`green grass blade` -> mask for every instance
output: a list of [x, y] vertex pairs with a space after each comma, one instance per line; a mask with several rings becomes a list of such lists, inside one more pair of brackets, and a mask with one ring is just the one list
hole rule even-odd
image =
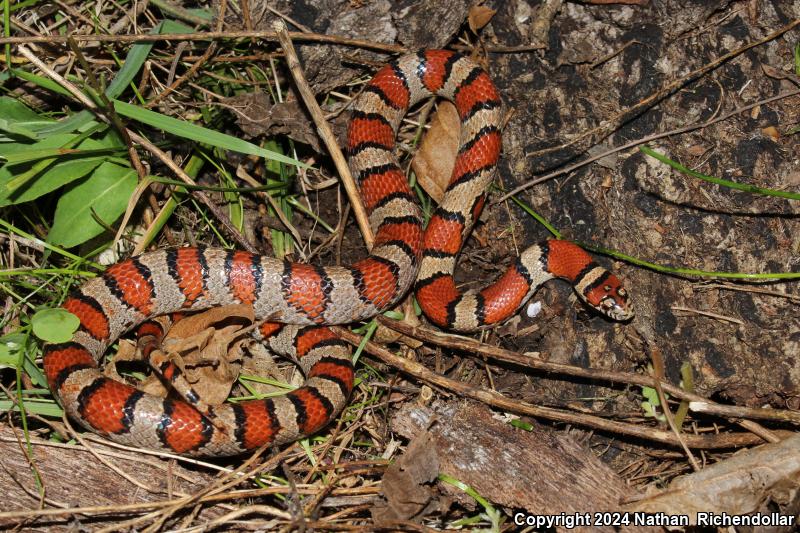
[[[587, 250], [614, 258], [655, 271], [678, 275], [731, 279], [754, 280], [800, 279], [800, 272], [760, 273], [718, 272], [656, 264], [613, 250], [583, 242], [576, 241], [576, 243]], [[557, 238], [561, 238], [560, 232], [555, 228], [543, 217], [534, 211], [525, 203], [515, 197], [511, 198], [528, 213], [541, 223]]]
[[582, 247], [590, 251], [616, 258], [626, 262], [647, 268], [652, 270], [671, 274], [730, 279], [755, 280], [800, 279], [800, 272], [758, 273], [722, 272], [707, 271], [695, 269], [656, 264], [613, 250], [583, 242], [576, 242]]
[[305, 163], [263, 148], [244, 140], [194, 124], [177, 119], [117, 100], [113, 100], [114, 107], [117, 113], [121, 115], [179, 137], [221, 148], [245, 154], [253, 155], [293, 165], [309, 168]]
[[[110, 99], [115, 99], [119, 97], [139, 72], [144, 64], [152, 49], [154, 42], [141, 42], [133, 45], [130, 49], [121, 68], [107, 88], [105, 92], [106, 96]], [[193, 31], [190, 27], [172, 20], [163, 20], [149, 31], [150, 34], [172, 33], [190, 33]]]
[[751, 185], [734, 182], [720, 178], [703, 174], [692, 170], [645, 146], [641, 146], [640, 150], [644, 153], [660, 161], [685, 174], [717, 185], [760, 195], [780, 197], [795, 200], [800, 200], [800, 193], [763, 188]]

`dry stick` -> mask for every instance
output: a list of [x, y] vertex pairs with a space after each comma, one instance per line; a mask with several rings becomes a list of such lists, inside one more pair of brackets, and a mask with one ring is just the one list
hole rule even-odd
[[209, 60], [216, 50], [216, 43], [212, 42], [207, 48], [205, 52], [195, 61], [187, 71], [171, 84], [144, 105], [145, 108], [150, 109], [160, 102], [164, 98], [178, 89], [182, 85], [193, 77], [202, 66]]
[[[500, 348], [490, 346], [470, 338], [453, 334], [438, 332], [426, 327], [413, 326], [378, 315], [377, 320], [388, 327], [408, 336], [430, 343], [463, 351], [467, 353], [480, 353], [496, 360], [520, 365], [533, 369], [565, 375], [615, 383], [621, 383], [654, 388], [654, 378], [644, 375], [599, 369], [590, 369], [545, 361]], [[800, 425], [800, 412], [767, 408], [751, 408], [718, 404], [697, 394], [686, 391], [672, 384], [662, 381], [661, 386], [663, 390], [678, 399], [690, 401], [690, 410], [731, 418], [759, 419]]]
[[285, 55], [286, 61], [301, 96], [316, 125], [318, 133], [327, 147], [340, 176], [353, 208], [353, 212], [365, 241], [368, 249], [371, 249], [374, 239], [369, 223], [368, 215], [364, 207], [346, 160], [328, 123], [312, 92], [304, 75], [291, 39], [291, 33], [287, 31], [284, 20], [277, 20], [273, 25]]
[[[95, 104], [75, 86], [45, 64], [26, 48], [21, 46], [19, 52], [38, 68], [69, 91], [77, 100], [87, 108], [93, 111], [104, 121], [110, 121]], [[225, 214], [219, 209], [203, 191], [195, 190], [190, 192], [207, 207], [240, 246], [253, 253], [258, 252], [244, 237]], [[125, 130], [133, 141], [139, 144], [158, 158], [178, 176], [181, 180], [190, 185], [195, 185], [195, 181], [165, 153], [156, 146], [130, 129]]]
[[243, 482], [262, 470], [277, 464], [290, 454], [292, 446], [272, 456], [266, 461], [252, 470], [237, 478], [235, 477], [255, 463], [263, 454], [268, 449], [268, 445], [262, 445], [243, 463], [234, 470], [217, 479], [210, 485], [203, 488], [198, 492], [173, 501], [173, 505], [152, 512], [146, 515], [131, 519], [124, 524], [126, 528], [134, 526], [153, 520], [152, 524], [146, 529], [151, 529], [156, 525], [155, 529], [161, 529], [165, 521], [176, 512], [185, 507], [192, 504], [199, 504], [203, 497], [219, 493], [226, 488]]
[[[674, 433], [653, 427], [646, 427], [605, 419], [600, 417], [534, 405], [523, 401], [513, 400], [495, 391], [472, 385], [445, 377], [430, 370], [418, 363], [398, 356], [386, 349], [372, 342], [367, 342], [365, 346], [366, 350], [384, 362], [408, 374], [443, 388], [503, 410], [549, 420], [586, 427], [614, 434], [627, 436], [674, 446], [681, 446]], [[709, 435], [684, 434], [683, 439], [689, 448], [706, 449], [721, 449], [754, 445], [765, 442], [759, 436], [749, 433], [722, 433]], [[356, 346], [364, 341], [362, 337], [340, 327], [333, 327], [337, 335]]]
[[800, 295], [787, 294], [787, 293], [754, 287], [741, 286], [722, 283], [711, 283], [696, 285], [697, 290], [706, 290], [713, 289], [728, 290], [742, 292], [748, 292], [786, 299], [796, 304], [800, 302]]
[[728, 322], [742, 326], [744, 325], [744, 321], [736, 318], [707, 311], [700, 310], [692, 308], [681, 306], [671, 306], [671, 310], [687, 312], [709, 317]]
[[[85, 515], [89, 516], [123, 514], [161, 509], [180, 503], [184, 499], [178, 498], [176, 499], [129, 504], [98, 506], [77, 507], [60, 509], [37, 509], [0, 512], [0, 520], [9, 520], [48, 516]], [[289, 493], [291, 489], [286, 486], [270, 487], [226, 492], [204, 496], [198, 499], [197, 503], [214, 503], [233, 500], [248, 499], [277, 494], [284, 495]], [[376, 486], [367, 486], [350, 489], [346, 488], [333, 489], [332, 496], [372, 495], [378, 494], [380, 487]], [[296, 491], [303, 495], [316, 495], [320, 489], [309, 487], [299, 487]]]
[[[145, 108], [150, 109], [167, 96], [173, 92], [184, 83], [192, 78], [197, 72], [208, 60], [212, 56], [216, 50], [216, 42], [212, 42], [198, 60], [194, 62], [188, 70], [168, 87], [158, 94], [145, 105]], [[223, 28], [225, 14], [227, 7], [227, 0], [221, 0], [218, 9], [218, 22], [216, 30], [220, 32]]]
[[[771, 443], [780, 442], [782, 439], [772, 431], [751, 420], [738, 420], [738, 424], [742, 427], [764, 439], [766, 441]], [[695, 409], [696, 412], [703, 412], [696, 409]]]
[[[229, 39], [243, 39], [254, 38], [272, 42], [279, 41], [279, 37], [275, 31], [222, 31], [176, 34], [101, 35], [43, 36], [15, 37], [8, 37], [0, 38], [0, 45], [8, 44], [65, 43], [69, 37], [78, 42], [98, 42], [127, 43], [173, 41], [205, 41]], [[402, 53], [408, 51], [406, 47], [366, 40], [349, 38], [343, 36], [301, 32], [287, 32], [288, 37], [294, 41], [336, 44], [346, 46], [369, 49], [390, 53]]]

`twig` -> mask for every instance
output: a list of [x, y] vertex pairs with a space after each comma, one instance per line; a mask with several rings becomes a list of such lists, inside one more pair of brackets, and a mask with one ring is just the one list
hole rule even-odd
[[354, 215], [364, 238], [368, 249], [372, 247], [374, 237], [370, 226], [367, 212], [364, 207], [346, 160], [331, 129], [308, 84], [291, 40], [291, 33], [287, 31], [284, 20], [277, 20], [273, 25], [285, 55], [286, 61], [297, 88], [317, 128], [317, 132], [325, 144], [339, 173], [353, 209]]
[[[176, 504], [183, 499], [177, 499], [128, 504], [119, 504], [104, 506], [97, 506], [77, 507], [61, 509], [36, 509], [0, 512], [0, 520], [15, 520], [49, 516], [82, 515], [92, 516], [105, 515], [115, 515], [136, 512], [142, 512], [154, 509], [162, 509]], [[262, 496], [278, 494], [284, 495], [290, 493], [290, 488], [285, 486], [277, 486], [246, 490], [233, 491], [201, 497], [197, 502], [206, 503], [255, 498]], [[355, 495], [376, 494], [380, 491], [378, 486], [367, 486], [352, 489], [342, 488], [336, 488], [331, 492], [334, 496], [345, 495]], [[297, 489], [301, 495], [313, 495], [319, 492], [320, 488], [304, 486]]]
[[[47, 44], [66, 43], [68, 38], [72, 38], [78, 42], [100, 42], [123, 43], [153, 42], [170, 41], [207, 41], [231, 39], [261, 39], [268, 41], [275, 42], [279, 40], [276, 31], [222, 31], [175, 34], [100, 35], [73, 35], [69, 37], [57, 35], [43, 36], [8, 37], [0, 38], [0, 45], [11, 44]], [[288, 32], [288, 36], [294, 41], [325, 43], [376, 50], [391, 53], [402, 53], [408, 51], [407, 47], [373, 41], [349, 38], [343, 36], [301, 32]]]
[[[680, 446], [679, 441], [672, 432], [652, 427], [645, 427], [606, 419], [596, 416], [533, 405], [528, 402], [513, 400], [495, 391], [475, 386], [448, 378], [432, 371], [418, 363], [398, 356], [386, 349], [372, 342], [367, 342], [365, 347], [368, 352], [388, 364], [408, 374], [463, 396], [474, 399], [503, 410], [558, 422], [577, 425], [620, 435], [658, 442], [672, 446]], [[688, 447], [700, 449], [723, 449], [760, 444], [764, 442], [759, 436], [749, 433], [720, 433], [708, 435], [682, 435]], [[356, 346], [364, 341], [362, 337], [340, 327], [333, 327], [340, 337]]]
[[800, 296], [785, 293], [761, 288], [736, 285], [719, 283], [713, 283], [709, 284], [703, 284], [697, 285], [697, 290], [702, 290], [717, 289], [743, 292], [747, 292], [788, 299], [793, 303], [800, 303]]
[[[478, 353], [496, 360], [520, 365], [532, 369], [612, 383], [621, 383], [646, 387], [654, 387], [654, 378], [644, 375], [600, 369], [590, 369], [564, 364], [550, 362], [489, 345], [464, 336], [438, 332], [426, 327], [410, 325], [378, 315], [377, 320], [388, 327], [408, 336], [430, 343], [459, 350], [469, 354]], [[800, 412], [767, 408], [751, 408], [718, 404], [697, 394], [686, 391], [672, 384], [661, 381], [662, 389], [677, 399], [703, 403], [704, 413], [725, 417], [768, 420], [800, 425]]]
[[184, 7], [177, 6], [166, 0], [149, 0], [151, 4], [152, 4], [168, 15], [170, 15], [178, 19], [183, 20], [192, 24], [202, 27], [208, 26], [208, 20], [193, 14], [189, 10], [182, 8]]
[[682, 311], [696, 314], [706, 316], [733, 323], [741, 326], [745, 325], [743, 321], [739, 319], [707, 311], [700, 310], [681, 306], [671, 306], [671, 309], [677, 311]]

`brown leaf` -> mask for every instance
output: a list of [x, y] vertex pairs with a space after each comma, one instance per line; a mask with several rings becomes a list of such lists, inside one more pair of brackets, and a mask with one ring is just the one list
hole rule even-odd
[[235, 304], [219, 307], [215, 307], [203, 312], [191, 315], [175, 323], [166, 336], [164, 340], [176, 340], [182, 338], [186, 338], [199, 331], [223, 322], [237, 322], [241, 323], [246, 322], [252, 323], [255, 320], [253, 306], [242, 304]]
[[763, 128], [762, 128], [761, 132], [766, 136], [771, 137], [774, 141], [778, 141], [780, 135], [776, 127], [772, 126], [768, 126]]
[[487, 25], [497, 11], [495, 10], [483, 5], [476, 5], [469, 8], [468, 19], [468, 24], [472, 32], [476, 33], [485, 26]]
[[120, 376], [116, 368], [116, 364], [122, 362], [137, 361], [142, 358], [137, 353], [136, 344], [128, 339], [123, 339], [119, 341], [119, 347], [112, 360], [112, 364], [106, 364], [102, 372], [106, 377], [120, 381], [125, 381], [125, 379]]
[[214, 308], [207, 311], [189, 316], [175, 323], [162, 342], [162, 350], [174, 360], [188, 381], [203, 401], [210, 405], [219, 405], [226, 400], [239, 373], [243, 357], [242, 348], [244, 329], [253, 323], [254, 317], [252, 306], [239, 304]]
[[405, 453], [386, 470], [381, 483], [381, 491], [385, 499], [385, 503], [377, 504], [372, 511], [373, 519], [377, 522], [400, 519], [405, 520], [419, 518], [432, 509], [433, 492], [428, 485], [436, 479], [439, 471], [439, 459], [427, 433], [423, 433], [411, 441]]
[[418, 183], [437, 203], [441, 202], [450, 179], [457, 153], [460, 129], [460, 120], [455, 106], [449, 102], [442, 102], [432, 120], [431, 125], [412, 161], [412, 167], [416, 174]]

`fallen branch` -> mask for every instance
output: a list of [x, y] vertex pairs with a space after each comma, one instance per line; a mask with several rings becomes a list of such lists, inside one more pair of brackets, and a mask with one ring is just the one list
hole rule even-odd
[[[495, 391], [454, 380], [438, 374], [418, 363], [398, 356], [386, 349], [372, 342], [366, 342], [365, 347], [366, 351], [388, 364], [417, 378], [462, 396], [474, 399], [506, 411], [594, 429], [620, 435], [658, 442], [675, 447], [680, 446], [680, 442], [672, 432], [653, 427], [640, 426], [601, 418], [597, 416], [538, 406], [526, 402], [511, 399]], [[745, 433], [719, 433], [707, 435], [685, 434], [683, 438], [687, 446], [698, 449], [724, 449], [748, 446], [764, 443], [763, 439], [755, 434]], [[362, 337], [340, 327], [333, 328], [341, 338], [357, 346], [364, 341]]]
[[[402, 322], [379, 316], [378, 321], [382, 324], [403, 334], [423, 341], [473, 354], [478, 353], [496, 360], [520, 365], [529, 368], [558, 374], [614, 383], [620, 383], [655, 388], [655, 378], [646, 375], [600, 369], [585, 368], [564, 364], [550, 362], [534, 357], [539, 354], [522, 355], [502, 348], [490, 346], [471, 338], [452, 334], [439, 332], [423, 326], [412, 326]], [[698, 403], [689, 405], [692, 411], [732, 418], [756, 419], [790, 423], [800, 425], [800, 412], [767, 408], [753, 408], [723, 405], [691, 392], [686, 391], [666, 381], [660, 381], [661, 387], [674, 398]]]

